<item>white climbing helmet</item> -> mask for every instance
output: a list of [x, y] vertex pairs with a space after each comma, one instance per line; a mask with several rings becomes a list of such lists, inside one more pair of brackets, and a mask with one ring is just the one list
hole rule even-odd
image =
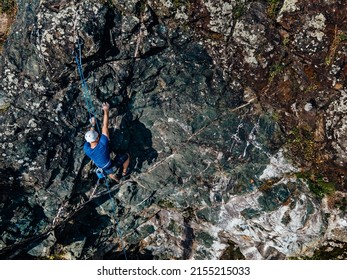
[[97, 137], [98, 139], [98, 134], [95, 130], [92, 130], [88, 131], [85, 135], [85, 140], [90, 143], [96, 141]]

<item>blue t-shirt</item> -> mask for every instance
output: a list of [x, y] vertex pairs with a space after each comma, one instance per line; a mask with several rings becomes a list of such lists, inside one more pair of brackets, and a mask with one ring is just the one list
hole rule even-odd
[[84, 147], [84, 151], [88, 157], [92, 160], [93, 160], [97, 167], [104, 168], [110, 167], [111, 163], [109, 149], [109, 139], [103, 134], [102, 134], [98, 143], [95, 148], [91, 149], [90, 143], [86, 142], [85, 141]]

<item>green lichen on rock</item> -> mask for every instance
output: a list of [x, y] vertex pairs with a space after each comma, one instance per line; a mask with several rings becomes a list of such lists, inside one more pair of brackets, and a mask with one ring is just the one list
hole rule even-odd
[[307, 163], [313, 163], [315, 160], [317, 151], [313, 133], [309, 127], [305, 126], [301, 126], [293, 129], [289, 134], [289, 140], [287, 141], [287, 145], [290, 156], [300, 160], [303, 160]]
[[159, 206], [165, 209], [175, 208], [175, 204], [171, 201], [167, 199], [162, 200], [158, 201], [158, 206]]
[[280, 10], [281, 8], [282, 1], [280, 0], [267, 0], [268, 6], [268, 10], [267, 10], [269, 17], [274, 19]]
[[6, 103], [0, 102], [0, 115], [3, 114], [9, 109], [11, 105], [10, 103]]
[[181, 7], [188, 7], [190, 3], [190, 0], [172, 0], [172, 2], [175, 8], [177, 9]]
[[270, 82], [272, 82], [275, 77], [283, 72], [285, 68], [285, 64], [282, 62], [278, 62], [271, 66], [270, 73], [269, 83]]
[[297, 178], [304, 179], [304, 180], [307, 184], [310, 190], [321, 200], [324, 196], [333, 194], [335, 192], [336, 188], [334, 183], [327, 181], [328, 179], [316, 174], [308, 172], [302, 172], [296, 174]]
[[180, 236], [180, 235], [182, 231], [181, 225], [176, 222], [177, 221], [171, 220], [170, 221], [169, 225], [167, 229], [175, 236]]

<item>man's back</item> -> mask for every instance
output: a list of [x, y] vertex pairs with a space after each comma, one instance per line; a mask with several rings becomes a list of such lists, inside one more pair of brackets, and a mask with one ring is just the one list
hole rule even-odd
[[86, 142], [84, 145], [84, 150], [87, 156], [91, 158], [98, 167], [103, 168], [107, 167], [107, 165], [111, 163], [110, 160], [109, 145], [109, 141], [107, 137], [103, 134], [102, 134], [98, 143], [95, 147], [96, 148], [91, 148], [91, 147], [90, 143]]

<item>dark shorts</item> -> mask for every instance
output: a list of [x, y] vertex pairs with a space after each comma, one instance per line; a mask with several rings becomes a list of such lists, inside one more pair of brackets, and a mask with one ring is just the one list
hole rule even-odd
[[118, 168], [122, 167], [125, 161], [129, 158], [128, 155], [129, 154], [117, 154], [114, 160], [113, 161], [115, 166]]
[[107, 175], [112, 174], [116, 172], [118, 168], [122, 167], [125, 161], [129, 158], [127, 154], [118, 153], [112, 162], [111, 166], [107, 169], [104, 170], [104, 171]]

